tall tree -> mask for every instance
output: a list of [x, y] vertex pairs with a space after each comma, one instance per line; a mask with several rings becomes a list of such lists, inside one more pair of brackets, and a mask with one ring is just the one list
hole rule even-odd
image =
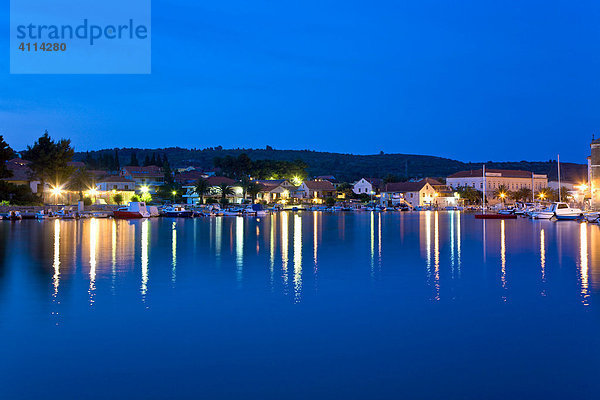
[[228, 185], [229, 184], [223, 183], [219, 185], [219, 190], [221, 194], [221, 200], [222, 204], [225, 204], [227, 200], [226, 197], [229, 195], [233, 195], [234, 193], [233, 188]]
[[204, 178], [200, 178], [196, 183], [195, 192], [199, 195], [201, 204], [204, 204], [204, 196], [210, 192], [210, 186], [209, 182], [205, 179]]
[[143, 166], [147, 166], [151, 165], [151, 160], [148, 154], [146, 154], [143, 164]]
[[118, 149], [115, 149], [115, 155], [114, 153], [115, 163], [115, 171], [119, 171], [121, 169], [120, 164], [119, 158]]
[[8, 169], [5, 162], [12, 158], [14, 154], [14, 152], [10, 146], [5, 141], [2, 135], [0, 135], [0, 178], [6, 178], [12, 176], [12, 172]]
[[79, 195], [79, 200], [82, 201], [83, 199], [83, 191], [91, 187], [93, 187], [92, 176], [87, 170], [83, 168], [79, 168], [72, 174], [69, 180], [67, 187], [71, 190], [77, 191]]
[[132, 152], [131, 154], [130, 163], [129, 161], [129, 166], [139, 166], [139, 162], [137, 158], [136, 152]]
[[247, 192], [251, 197], [252, 202], [253, 204], [256, 199], [256, 197], [260, 192], [263, 188], [263, 185], [260, 184], [255, 182], [250, 182], [250, 183], [247, 188]]
[[66, 139], [61, 139], [55, 142], [50, 137], [46, 130], [45, 133], [35, 142], [33, 146], [29, 146], [23, 154], [24, 159], [31, 161], [30, 167], [34, 174], [42, 182], [42, 188], [46, 181], [53, 182], [54, 185], [59, 185], [68, 178], [73, 169], [66, 164], [73, 159], [74, 151], [70, 145], [70, 140]]

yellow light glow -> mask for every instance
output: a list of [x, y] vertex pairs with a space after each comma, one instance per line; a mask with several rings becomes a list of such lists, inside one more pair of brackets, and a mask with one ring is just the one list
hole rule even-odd
[[176, 191], [172, 191], [172, 195], [174, 196], [178, 193]]
[[61, 188], [59, 187], [52, 187], [51, 189], [51, 193], [55, 196], [57, 196], [61, 194], [63, 192]]
[[97, 189], [93, 188], [88, 191], [88, 192], [90, 196], [96, 196], [98, 193]]
[[578, 187], [580, 191], [586, 191], [588, 189], [588, 185], [587, 185], [583, 183]]
[[503, 200], [506, 196], [506, 193], [502, 192], [501, 194], [500, 192], [500, 196]]
[[149, 189], [147, 186], [142, 186], [140, 189], [141, 192], [144, 193], [148, 193]]

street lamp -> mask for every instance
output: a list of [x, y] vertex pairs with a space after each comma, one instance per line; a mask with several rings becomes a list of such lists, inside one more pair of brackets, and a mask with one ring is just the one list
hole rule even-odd
[[147, 186], [142, 186], [140, 189], [141, 192], [144, 193], [148, 193], [149, 189]]
[[58, 204], [58, 198], [62, 193], [63, 192], [60, 186], [53, 187], [55, 186], [51, 187], [51, 193], [54, 197], [55, 195], [55, 204]]

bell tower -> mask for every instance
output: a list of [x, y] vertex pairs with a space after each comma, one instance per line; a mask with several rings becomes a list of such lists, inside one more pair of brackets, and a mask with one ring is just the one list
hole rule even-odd
[[589, 175], [591, 192], [591, 196], [592, 208], [596, 210], [600, 210], [600, 138], [598, 139], [592, 139], [591, 146], [591, 155], [589, 165]]

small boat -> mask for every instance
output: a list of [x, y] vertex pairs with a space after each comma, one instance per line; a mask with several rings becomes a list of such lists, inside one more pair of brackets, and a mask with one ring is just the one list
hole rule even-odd
[[145, 202], [131, 202], [125, 207], [121, 207], [114, 212], [114, 218], [119, 219], [132, 219], [149, 218], [150, 214], [147, 209]]
[[584, 213], [584, 218], [586, 221], [591, 223], [596, 222], [600, 222], [600, 212], [586, 212], [588, 213]]
[[239, 208], [232, 208], [222, 211], [222, 215], [225, 216], [242, 216], [243, 214], [243, 209]]
[[47, 211], [41, 210], [35, 213], [35, 219], [42, 220], [54, 218], [56, 218], [56, 215], [50, 210]]
[[9, 212], [3, 215], [1, 219], [13, 221], [22, 220], [22, 216], [20, 212], [21, 211], [9, 211]]
[[261, 216], [265, 216], [267, 215], [267, 211], [263, 209], [262, 205], [260, 204], [251, 204], [243, 210], [244, 215]]
[[56, 216], [60, 219], [78, 219], [79, 217], [78, 213], [71, 210], [68, 210], [64, 208], [62, 208], [62, 209], [56, 212]]
[[[91, 218], [108, 218], [109, 216], [108, 212], [96, 211], [88, 214]], [[79, 216], [84, 217], [85, 214], [82, 214]]]
[[179, 205], [173, 205], [168, 207], [167, 207], [163, 210], [163, 214], [166, 218], [167, 217], [186, 218], [193, 217], [193, 213], [194, 214], [192, 210], [188, 210], [184, 207]]

